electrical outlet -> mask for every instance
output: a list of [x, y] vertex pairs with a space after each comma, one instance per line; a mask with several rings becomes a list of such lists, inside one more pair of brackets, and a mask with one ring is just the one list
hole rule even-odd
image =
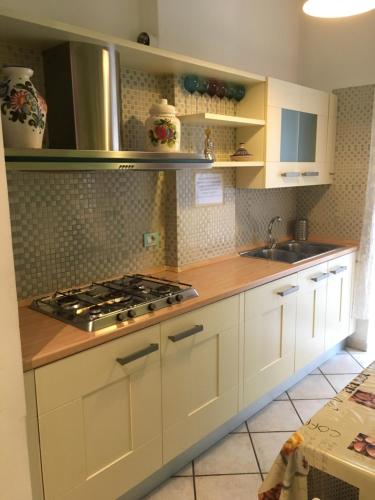
[[146, 248], [160, 245], [160, 233], [158, 232], [152, 232], [148, 233], [144, 233], [143, 236], [143, 246]]

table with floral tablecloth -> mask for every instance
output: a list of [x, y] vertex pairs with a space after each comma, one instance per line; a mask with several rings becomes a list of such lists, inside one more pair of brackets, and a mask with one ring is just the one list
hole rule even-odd
[[332, 399], [285, 442], [271, 469], [259, 490], [259, 500], [311, 500], [312, 498], [350, 500], [375, 500], [375, 362], [359, 374], [338, 394]]

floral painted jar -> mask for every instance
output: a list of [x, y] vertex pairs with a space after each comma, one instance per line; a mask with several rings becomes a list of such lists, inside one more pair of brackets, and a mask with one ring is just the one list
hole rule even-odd
[[178, 152], [180, 149], [180, 142], [181, 128], [180, 121], [176, 116], [176, 111], [174, 106], [168, 104], [167, 99], [161, 99], [159, 103], [152, 106], [150, 110], [150, 115], [146, 121], [145, 125], [147, 133], [147, 150], [155, 152]]
[[25, 67], [7, 66], [2, 68], [2, 74], [3, 78], [0, 82], [0, 104], [4, 141], [5, 147], [14, 148], [41, 148], [45, 129], [47, 109], [46, 102], [33, 85], [30, 80], [33, 74], [33, 70]]

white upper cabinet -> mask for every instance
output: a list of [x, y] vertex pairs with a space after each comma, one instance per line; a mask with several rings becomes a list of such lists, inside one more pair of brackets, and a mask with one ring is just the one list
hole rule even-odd
[[264, 169], [242, 169], [237, 172], [237, 186], [243, 188], [267, 188], [301, 186], [321, 184], [328, 184], [332, 182], [332, 168], [334, 149], [336, 118], [336, 98], [328, 93], [277, 79], [269, 78], [267, 84], [266, 101], [265, 105], [266, 127], [264, 150], [265, 164]]

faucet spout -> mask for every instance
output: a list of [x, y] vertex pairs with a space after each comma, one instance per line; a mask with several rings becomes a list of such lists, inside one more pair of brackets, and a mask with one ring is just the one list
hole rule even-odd
[[282, 218], [279, 216], [274, 216], [270, 221], [268, 226], [267, 239], [267, 246], [270, 250], [271, 249], [275, 247], [277, 242], [275, 237], [272, 235], [273, 227], [276, 221], [277, 222], [282, 222]]

